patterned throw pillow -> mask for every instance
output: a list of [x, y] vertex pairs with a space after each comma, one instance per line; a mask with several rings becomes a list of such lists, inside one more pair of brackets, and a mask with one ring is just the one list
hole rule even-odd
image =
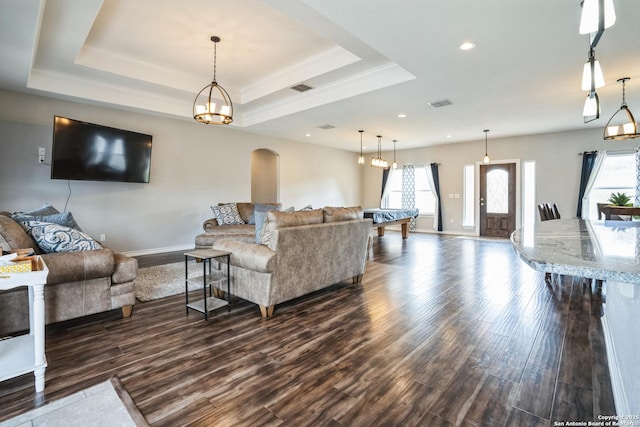
[[90, 236], [78, 230], [63, 226], [58, 224], [35, 221], [25, 221], [20, 223], [34, 239], [38, 245], [45, 253], [64, 252], [76, 252], [102, 249], [102, 246]]
[[229, 203], [229, 204], [214, 206], [210, 206], [219, 225], [226, 225], [243, 224], [245, 223], [238, 211], [236, 203]]

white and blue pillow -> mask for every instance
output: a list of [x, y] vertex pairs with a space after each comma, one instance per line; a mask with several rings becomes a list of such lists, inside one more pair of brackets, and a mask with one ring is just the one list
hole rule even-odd
[[246, 224], [242, 218], [239, 213], [236, 203], [230, 203], [222, 205], [214, 206], [210, 206], [219, 225], [229, 225]]
[[58, 224], [38, 221], [18, 221], [36, 242], [42, 251], [46, 253], [75, 252], [95, 250], [103, 247], [87, 234], [75, 229]]

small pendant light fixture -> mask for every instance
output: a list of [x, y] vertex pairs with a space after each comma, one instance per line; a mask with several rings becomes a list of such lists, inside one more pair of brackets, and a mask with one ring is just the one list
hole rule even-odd
[[595, 90], [593, 90], [587, 95], [583, 109], [583, 117], [584, 123], [587, 123], [597, 119], [599, 119], [601, 110], [600, 105], [599, 98]]
[[[631, 78], [626, 77], [617, 80], [617, 82], [622, 82], [622, 103], [620, 108], [610, 119], [604, 129], [604, 140], [624, 140], [638, 138], [640, 135], [637, 131], [637, 125], [634, 117], [630, 110], [629, 110], [625, 101], [625, 82]], [[612, 121], [620, 114], [619, 116], [612, 125]], [[623, 124], [614, 124], [617, 122]], [[624, 111], [624, 115], [620, 113]]]
[[225, 89], [216, 82], [216, 48], [217, 44], [221, 39], [217, 36], [211, 36], [211, 40], [214, 44], [214, 58], [213, 79], [211, 83], [203, 88], [197, 95], [193, 104], [193, 116], [195, 120], [201, 123], [218, 125], [223, 124], [227, 125], [233, 122], [233, 105], [229, 95]]
[[383, 169], [388, 167], [388, 164], [386, 160], [381, 157], [381, 140], [382, 136], [381, 135], [377, 135], [378, 140], [378, 144], [377, 157], [372, 157], [371, 160], [370, 166], [372, 167], [383, 168]]
[[589, 49], [588, 60], [584, 65], [583, 70], [583, 75], [581, 89], [584, 91], [590, 91], [605, 86], [605, 83], [601, 67], [599, 61], [595, 57], [595, 53], [593, 49]]
[[588, 91], [588, 94], [583, 109], [583, 118], [584, 124], [600, 118], [600, 110], [601, 112], [599, 98], [596, 92], [596, 88], [604, 87], [605, 83], [601, 68], [599, 62], [595, 57], [595, 53], [592, 47], [589, 49], [588, 60], [584, 65], [583, 70], [583, 75], [581, 89]]
[[398, 167], [398, 165], [396, 159], [396, 146], [397, 140], [394, 139], [393, 141], [394, 145], [394, 154], [392, 166], [392, 169], [397, 169]]
[[485, 134], [485, 154], [483, 159], [483, 163], [486, 164], [490, 164], [491, 161], [489, 155], [488, 156], [487, 143], [487, 135], [489, 131], [490, 130], [486, 129], [483, 131]]
[[580, 34], [602, 33], [606, 29], [612, 26], [616, 22], [616, 17], [613, 2], [613, 0], [582, 0], [582, 10], [579, 31]]
[[360, 155], [358, 159], [358, 164], [360, 165], [364, 165], [365, 161], [363, 155], [363, 146], [362, 137], [364, 130], [360, 130], [358, 131], [360, 134]]

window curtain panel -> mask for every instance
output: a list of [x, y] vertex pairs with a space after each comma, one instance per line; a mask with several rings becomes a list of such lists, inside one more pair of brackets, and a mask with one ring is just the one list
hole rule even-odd
[[437, 163], [430, 163], [430, 173], [427, 174], [429, 178], [429, 182], [431, 190], [435, 198], [435, 204], [433, 226], [435, 230], [439, 231], [443, 231], [442, 217], [440, 199], [439, 175]]
[[[585, 152], [583, 155], [583, 164], [580, 185], [580, 197], [578, 201], [578, 210], [577, 214], [578, 218], [589, 219], [590, 215], [589, 196], [602, 167], [607, 155], [605, 150], [601, 150], [597, 152]], [[583, 181], [585, 183], [583, 189]]]
[[589, 152], [585, 151], [583, 154], [580, 180], [578, 197], [577, 210], [577, 218], [582, 218], [583, 204], [583, 198], [585, 195], [586, 186], [592, 172], [594, 166], [597, 153], [596, 151]]
[[[636, 149], [635, 155], [636, 163], [636, 182], [635, 195], [634, 206], [638, 207], [639, 205], [640, 207], [640, 149]], [[640, 244], [640, 240], [638, 243]]]
[[386, 169], [383, 169], [382, 177], [381, 190], [381, 198], [380, 207], [384, 207], [386, 206], [382, 206], [383, 201], [387, 191], [388, 191], [387, 187], [390, 170], [389, 168], [384, 168]]
[[[406, 165], [402, 167], [402, 183], [401, 204], [401, 208], [406, 209], [415, 209], [415, 166], [411, 165]], [[411, 218], [409, 229], [412, 231], [416, 228], [416, 218]]]

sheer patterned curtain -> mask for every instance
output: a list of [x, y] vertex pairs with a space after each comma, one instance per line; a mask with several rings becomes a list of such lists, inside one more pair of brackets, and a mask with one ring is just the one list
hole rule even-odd
[[[589, 175], [583, 191], [582, 188], [582, 182], [585, 172], [585, 161], [583, 158], [583, 169], [581, 181], [581, 189], [582, 196], [579, 200], [579, 208], [581, 205], [581, 211], [578, 212], [578, 218], [589, 219], [590, 208], [588, 200], [591, 191], [607, 156], [606, 150], [599, 150], [596, 155]], [[586, 151], [584, 155], [588, 155]]]
[[[406, 209], [415, 209], [415, 166], [411, 165], [406, 165], [402, 167], [402, 183], [401, 204], [401, 208]], [[415, 230], [416, 224], [415, 218], [412, 218], [410, 222], [410, 230]]]

